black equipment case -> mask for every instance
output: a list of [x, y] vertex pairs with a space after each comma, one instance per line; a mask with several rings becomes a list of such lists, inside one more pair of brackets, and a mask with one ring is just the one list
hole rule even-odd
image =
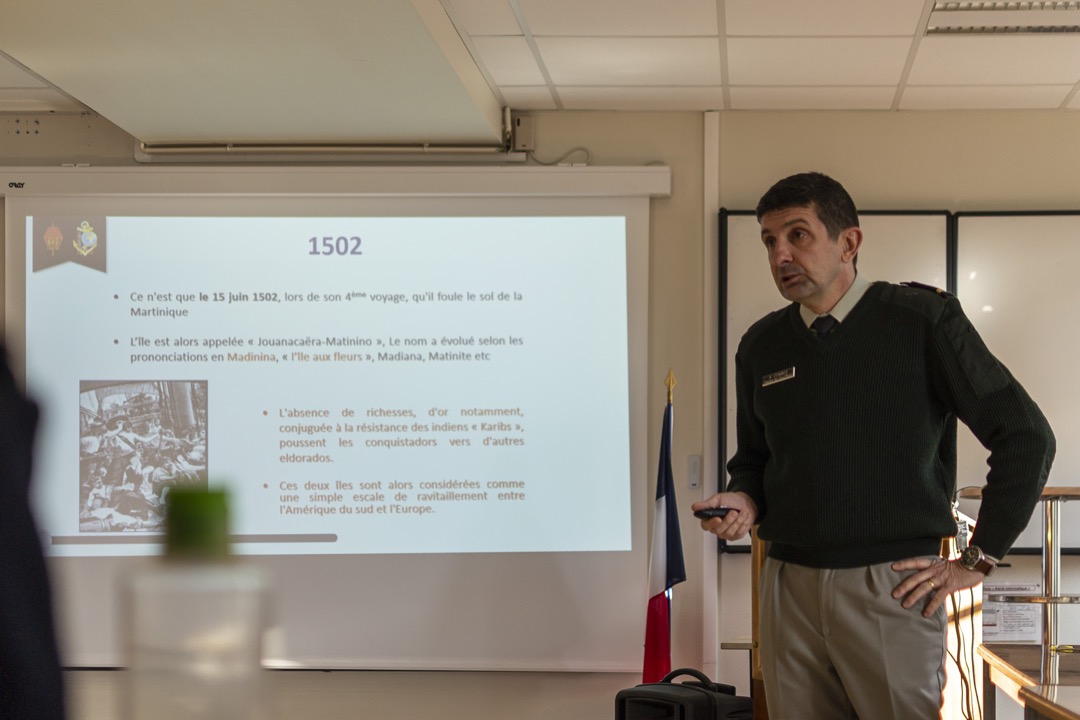
[[[659, 682], [643, 684], [619, 691], [615, 699], [615, 720], [749, 720], [753, 718], [753, 704], [751, 698], [736, 696], [734, 686], [713, 682], [700, 671], [688, 668], [680, 668], [672, 671]], [[694, 680], [676, 683], [672, 680], [683, 675], [693, 676]]]

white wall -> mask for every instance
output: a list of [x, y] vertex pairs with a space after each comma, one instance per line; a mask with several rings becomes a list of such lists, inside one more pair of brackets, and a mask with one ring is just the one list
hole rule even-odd
[[722, 113], [721, 161], [721, 194], [723, 204], [732, 209], [751, 209], [772, 182], [796, 171], [819, 170], [843, 182], [860, 208], [877, 209], [942, 209], [958, 211], [1073, 209], [1080, 206], [1080, 113], [1051, 111], [961, 112], [872, 112]]

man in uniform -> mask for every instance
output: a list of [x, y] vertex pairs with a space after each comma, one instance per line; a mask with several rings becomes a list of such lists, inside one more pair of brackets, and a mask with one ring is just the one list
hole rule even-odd
[[[692, 506], [733, 508], [726, 516], [702, 521], [702, 527], [725, 539], [741, 539], [754, 525], [769, 548], [761, 580], [761, 657], [768, 707], [773, 720], [828, 720], [853, 717], [895, 720], [938, 717], [944, 682], [946, 596], [982, 582], [1026, 526], [1049, 472], [1056, 443], [1045, 417], [1017, 381], [988, 350], [952, 295], [922, 286], [870, 282], [855, 270], [863, 235], [853, 201], [839, 182], [817, 172], [782, 179], [763, 196], [756, 211], [774, 282], [790, 305], [759, 320], [743, 336], [736, 355], [737, 449], [728, 464], [728, 489]], [[951, 505], [955, 494], [955, 421], [958, 417], [991, 452], [990, 471], [970, 549], [958, 559], [939, 558], [941, 539], [957, 534]]]

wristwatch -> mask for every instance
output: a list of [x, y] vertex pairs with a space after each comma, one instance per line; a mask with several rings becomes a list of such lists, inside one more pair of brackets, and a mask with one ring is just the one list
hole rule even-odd
[[976, 570], [982, 573], [986, 576], [990, 576], [995, 570], [998, 563], [997, 559], [985, 554], [978, 546], [970, 545], [960, 551], [958, 561], [962, 568], [969, 570]]

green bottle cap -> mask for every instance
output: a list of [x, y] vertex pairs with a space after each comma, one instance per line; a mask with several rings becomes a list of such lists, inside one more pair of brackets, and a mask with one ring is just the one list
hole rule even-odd
[[173, 488], [166, 497], [165, 520], [165, 554], [170, 557], [185, 558], [220, 558], [229, 555], [228, 502], [227, 493], [223, 490], [205, 490]]

